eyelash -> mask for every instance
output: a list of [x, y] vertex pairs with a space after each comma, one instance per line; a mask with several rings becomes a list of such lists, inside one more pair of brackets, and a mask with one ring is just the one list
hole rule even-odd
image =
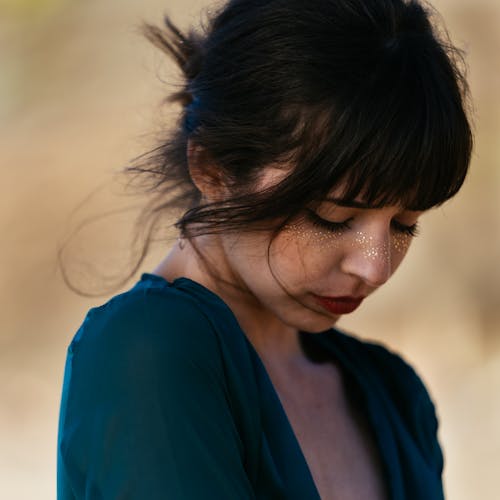
[[343, 230], [350, 229], [349, 223], [352, 219], [352, 217], [342, 222], [335, 222], [324, 219], [319, 216], [312, 210], [307, 210], [307, 214], [309, 219], [314, 226], [334, 232], [342, 231]]
[[400, 223], [396, 221], [393, 221], [392, 223], [395, 230], [411, 237], [415, 237], [419, 235], [420, 230], [418, 222], [413, 224], [414, 225], [408, 226]]
[[[337, 222], [329, 221], [320, 217], [312, 210], [307, 210], [308, 217], [314, 226], [334, 232], [342, 231], [350, 228], [349, 224], [353, 219], [353, 217], [341, 222]], [[419, 225], [416, 223], [410, 226], [405, 225], [397, 221], [392, 221], [393, 228], [398, 232], [411, 237], [416, 237], [419, 233]]]

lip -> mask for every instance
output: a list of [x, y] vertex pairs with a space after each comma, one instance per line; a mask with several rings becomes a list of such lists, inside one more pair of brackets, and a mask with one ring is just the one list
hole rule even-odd
[[359, 307], [364, 298], [365, 297], [351, 297], [347, 296], [341, 297], [325, 297], [321, 296], [313, 295], [316, 302], [329, 312], [338, 315], [351, 313], [352, 312]]

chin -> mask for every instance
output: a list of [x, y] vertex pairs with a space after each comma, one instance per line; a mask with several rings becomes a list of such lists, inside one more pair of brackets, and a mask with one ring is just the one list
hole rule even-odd
[[320, 333], [333, 327], [337, 322], [340, 318], [340, 316], [326, 316], [322, 314], [314, 313], [314, 316], [307, 320], [300, 323], [301, 324], [295, 327], [300, 330], [309, 333]]

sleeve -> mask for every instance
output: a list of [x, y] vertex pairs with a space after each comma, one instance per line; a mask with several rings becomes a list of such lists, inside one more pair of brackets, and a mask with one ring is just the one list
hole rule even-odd
[[91, 310], [68, 349], [59, 424], [58, 469], [58, 500], [129, 499], [152, 500], [157, 499], [188, 500], [216, 499], [220, 500], [249, 499], [254, 497], [242, 460], [242, 447], [231, 411], [225, 384], [223, 364], [216, 336], [209, 322], [187, 298], [169, 298], [148, 294], [137, 294], [130, 298], [108, 303], [103, 309]]

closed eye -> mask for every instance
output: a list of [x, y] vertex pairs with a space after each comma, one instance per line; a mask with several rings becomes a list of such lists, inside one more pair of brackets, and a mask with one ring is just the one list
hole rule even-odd
[[413, 237], [417, 236], [420, 232], [420, 230], [418, 222], [417, 222], [412, 225], [405, 225], [397, 221], [393, 220], [391, 224], [395, 231]]
[[353, 219], [352, 217], [340, 222], [336, 222], [327, 220], [322, 218], [315, 212], [313, 210], [307, 209], [307, 216], [313, 225], [332, 232], [337, 232], [345, 230], [350, 228], [349, 224]]

